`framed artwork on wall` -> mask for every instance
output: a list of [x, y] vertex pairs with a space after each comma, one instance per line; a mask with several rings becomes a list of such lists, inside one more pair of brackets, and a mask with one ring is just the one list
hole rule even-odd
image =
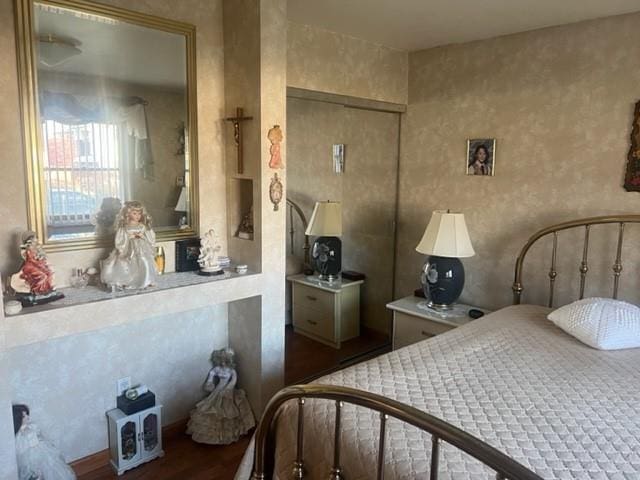
[[625, 190], [630, 191], [640, 191], [640, 101], [636, 103], [634, 113], [630, 138], [630, 149], [627, 158], [627, 163], [624, 186]]
[[467, 153], [465, 166], [467, 175], [492, 176], [495, 174], [495, 162], [496, 138], [480, 138], [478, 139], [467, 139]]

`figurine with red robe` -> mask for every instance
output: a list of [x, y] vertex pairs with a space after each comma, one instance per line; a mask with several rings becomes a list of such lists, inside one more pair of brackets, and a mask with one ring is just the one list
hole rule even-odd
[[27, 232], [22, 236], [21, 254], [23, 261], [20, 271], [11, 276], [11, 286], [16, 293], [16, 296], [24, 306], [46, 303], [63, 297], [64, 295], [56, 291], [53, 280], [53, 271], [48, 264], [45, 252], [38, 240], [37, 236], [32, 232]]

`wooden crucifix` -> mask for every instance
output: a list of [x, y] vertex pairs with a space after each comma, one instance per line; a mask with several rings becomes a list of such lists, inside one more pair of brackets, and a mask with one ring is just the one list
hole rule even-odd
[[241, 122], [243, 121], [250, 120], [254, 117], [249, 116], [245, 117], [243, 114], [243, 108], [237, 107], [236, 110], [236, 116], [224, 119], [233, 123], [234, 131], [234, 139], [237, 150], [237, 173], [242, 174], [244, 169], [243, 166], [242, 143], [242, 135]]

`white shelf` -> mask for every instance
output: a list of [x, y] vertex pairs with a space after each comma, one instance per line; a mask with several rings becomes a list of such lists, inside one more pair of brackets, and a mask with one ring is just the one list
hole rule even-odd
[[157, 286], [139, 291], [123, 291], [112, 293], [92, 286], [81, 289], [66, 288], [60, 290], [66, 298], [44, 305], [24, 308], [19, 315], [5, 317], [4, 322], [5, 347], [10, 348], [136, 321], [156, 316], [188, 311], [259, 295], [261, 291], [262, 274], [249, 272], [242, 275], [229, 271], [223, 276], [201, 276], [194, 272], [167, 273], [160, 277]]

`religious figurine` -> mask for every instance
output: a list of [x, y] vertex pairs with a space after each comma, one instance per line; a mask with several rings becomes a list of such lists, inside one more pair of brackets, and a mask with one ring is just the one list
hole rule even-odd
[[97, 236], [112, 236], [115, 232], [116, 218], [122, 207], [122, 204], [119, 198], [113, 197], [106, 197], [102, 199], [100, 208], [95, 217], [95, 224], [96, 226], [95, 231]]
[[267, 137], [271, 143], [270, 150], [270, 158], [269, 167], [275, 169], [279, 169], [283, 168], [281, 153], [281, 147], [280, 145], [283, 139], [283, 134], [281, 129], [279, 125], [274, 125], [274, 127], [269, 130]]
[[76, 476], [72, 469], [68, 466], [60, 452], [51, 444], [43, 439], [37, 426], [30, 421], [29, 408], [25, 405], [18, 404], [12, 406], [15, 438], [15, 444], [18, 467], [18, 480], [75, 480]]
[[23, 260], [21, 268], [18, 272], [11, 276], [10, 283], [11, 287], [16, 293], [17, 299], [25, 306], [40, 304], [63, 298], [65, 296], [55, 290], [53, 275], [53, 271], [48, 264], [46, 254], [34, 232], [29, 231], [22, 234], [22, 242], [20, 247]]
[[111, 288], [142, 289], [156, 284], [157, 274], [155, 260], [155, 234], [151, 227], [151, 218], [147, 213], [143, 205], [137, 201], [130, 201], [125, 203], [118, 216], [116, 222], [115, 247], [107, 259], [101, 261], [101, 281]]
[[187, 433], [197, 442], [217, 445], [222, 444], [229, 444], [237, 440], [255, 425], [254, 417], [244, 391], [236, 388], [237, 374], [235, 370], [234, 351], [228, 348], [213, 351], [211, 359], [213, 366], [209, 373], [204, 386], [204, 390], [211, 393], [204, 399], [198, 403], [191, 413], [187, 429]]
[[251, 207], [248, 213], [244, 215], [238, 228], [236, 236], [239, 238], [252, 240], [254, 235], [253, 218], [253, 207]]
[[201, 245], [200, 250], [200, 254], [198, 258], [198, 263], [200, 266], [200, 275], [219, 275], [224, 273], [218, 258], [218, 254], [221, 250], [221, 245], [219, 244], [218, 237], [214, 230], [210, 228], [200, 240]]

